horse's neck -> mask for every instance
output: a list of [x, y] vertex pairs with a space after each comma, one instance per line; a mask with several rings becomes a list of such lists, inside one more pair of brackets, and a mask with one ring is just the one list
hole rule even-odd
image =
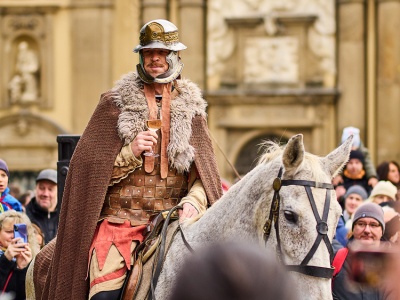
[[269, 209], [270, 201], [272, 196], [269, 196], [266, 189], [270, 190], [271, 188], [266, 186], [264, 182], [259, 182], [261, 176], [248, 174], [243, 180], [235, 185], [212, 207], [207, 211], [205, 215], [190, 228], [190, 235], [208, 240], [228, 238], [254, 238], [259, 236], [265, 221], [265, 217], [266, 213]]

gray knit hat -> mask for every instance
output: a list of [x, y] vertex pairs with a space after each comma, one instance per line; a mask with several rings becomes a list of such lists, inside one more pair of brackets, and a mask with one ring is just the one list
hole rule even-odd
[[0, 160], [0, 170], [1, 170], [5, 171], [8, 177], [10, 176], [8, 167], [5, 161], [1, 159]]
[[354, 185], [350, 187], [349, 187], [346, 192], [344, 196], [345, 200], [350, 194], [357, 194], [364, 200], [368, 198], [368, 194], [367, 192], [362, 186], [358, 185]]
[[354, 229], [354, 226], [357, 221], [361, 218], [369, 217], [375, 219], [379, 222], [382, 227], [382, 232], [383, 234], [385, 230], [384, 213], [382, 207], [375, 203], [369, 202], [363, 204], [357, 208], [356, 212], [354, 213], [354, 217], [352, 225], [352, 229]]

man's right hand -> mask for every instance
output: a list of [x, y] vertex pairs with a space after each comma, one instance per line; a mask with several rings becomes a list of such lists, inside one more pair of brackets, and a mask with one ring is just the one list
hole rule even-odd
[[158, 137], [156, 133], [151, 131], [144, 131], [137, 134], [137, 135], [131, 144], [131, 148], [133, 153], [135, 157], [140, 157], [141, 153], [144, 151], [151, 151], [153, 145], [157, 143], [157, 139]]

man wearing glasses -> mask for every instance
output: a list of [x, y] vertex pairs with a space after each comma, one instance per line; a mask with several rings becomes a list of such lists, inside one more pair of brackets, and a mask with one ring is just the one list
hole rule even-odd
[[[352, 236], [349, 240], [349, 244], [356, 242], [363, 248], [376, 247], [380, 245], [385, 228], [384, 215], [382, 207], [374, 203], [366, 203], [360, 206], [359, 206], [354, 215], [354, 220], [352, 226]], [[346, 251], [346, 257], [342, 267], [337, 275], [333, 279], [332, 289], [333, 293], [333, 299], [338, 299], [342, 300], [373, 299], [377, 300], [384, 299], [390, 299], [386, 292], [382, 289], [367, 286], [353, 282], [350, 278], [351, 267], [349, 261], [349, 256]], [[334, 260], [333, 266], [337, 267]], [[338, 252], [343, 250], [342, 248]]]

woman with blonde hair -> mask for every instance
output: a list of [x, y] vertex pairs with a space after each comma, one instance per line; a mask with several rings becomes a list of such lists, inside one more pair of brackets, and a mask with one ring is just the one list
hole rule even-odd
[[[25, 293], [25, 281], [26, 273], [29, 264], [39, 251], [39, 247], [34, 229], [29, 219], [25, 214], [14, 210], [10, 210], [0, 214], [0, 286], [1, 294], [6, 293], [12, 293], [14, 296], [13, 300], [23, 300], [26, 298]], [[15, 237], [14, 232], [15, 224], [26, 224], [27, 232], [27, 242], [23, 242], [20, 237]]]

